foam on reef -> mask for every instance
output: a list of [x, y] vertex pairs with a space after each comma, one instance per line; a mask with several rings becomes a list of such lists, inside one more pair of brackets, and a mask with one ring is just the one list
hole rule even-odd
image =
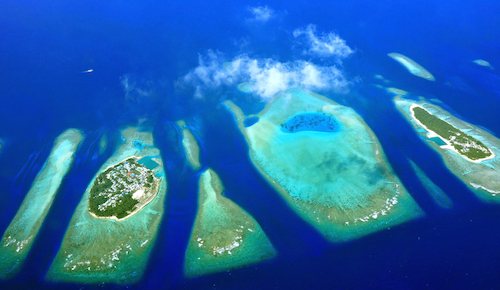
[[188, 126], [184, 120], [180, 120], [176, 122], [178, 127], [182, 130], [182, 145], [187, 159], [191, 167], [195, 170], [201, 169], [201, 165], [199, 157], [200, 155], [200, 150], [196, 140], [192, 134]]
[[[152, 133], [140, 131], [136, 128], [127, 128], [121, 132], [124, 142], [119, 147], [116, 153], [106, 161], [89, 184], [73, 216], [65, 235], [61, 246], [46, 276], [47, 280], [54, 281], [80, 283], [132, 283], [138, 281], [142, 276], [145, 270], [149, 256], [155, 241], [159, 225], [163, 215], [167, 184], [162, 160], [159, 156], [160, 152], [154, 145]], [[123, 220], [93, 217], [89, 211], [89, 193], [96, 177], [107, 168], [133, 156], [138, 157], [155, 156], [154, 161], [161, 165], [153, 170], [156, 177], [161, 178], [158, 194], [137, 213]]]
[[389, 53], [388, 56], [392, 58], [398, 62], [402, 65], [412, 74], [430, 81], [435, 81], [435, 79], [433, 75], [423, 67], [419, 64], [410, 58], [404, 55], [397, 53]]
[[252, 217], [236, 204], [222, 195], [224, 188], [219, 178], [213, 170], [209, 169], [200, 176], [199, 188], [198, 211], [186, 253], [184, 268], [185, 275], [189, 277], [209, 274], [247, 265], [271, 258], [276, 255], [276, 251], [259, 225]]
[[24, 262], [34, 242], [50, 209], [62, 181], [72, 165], [74, 154], [84, 137], [81, 132], [75, 129], [68, 129], [55, 139], [53, 148], [44, 166], [34, 181], [21, 206], [14, 218], [5, 232], [0, 243], [0, 278], [7, 278], [17, 273]]
[[[290, 89], [275, 96], [258, 115], [259, 121], [246, 129], [243, 123], [245, 115], [235, 104], [229, 101], [225, 102], [226, 107], [233, 112], [239, 128], [248, 142], [251, 160], [255, 166], [267, 180], [282, 196], [295, 211], [331, 241], [346, 241], [393, 226], [420, 216], [422, 212], [392, 170], [375, 135], [364, 121], [353, 109], [338, 104], [327, 98], [306, 90], [298, 89]], [[339, 125], [336, 130], [327, 132], [314, 130], [297, 132], [292, 134], [283, 132], [280, 126], [295, 116], [309, 113], [320, 114], [333, 118]]]
[[[416, 101], [402, 98], [402, 96], [397, 96], [393, 99], [397, 108], [423, 140], [433, 149], [440, 154], [445, 164], [449, 170], [459, 178], [480, 198], [489, 202], [500, 202], [500, 174], [498, 170], [500, 167], [500, 140], [491, 134], [480, 128], [462, 120], [454, 116], [439, 106], [430, 103], [424, 100]], [[478, 160], [472, 160], [454, 150], [449, 144], [441, 145], [430, 139], [434, 134], [422, 126], [413, 116], [411, 112], [411, 107], [420, 106], [436, 117], [448, 123], [457, 129], [478, 140], [492, 153], [489, 157]]]

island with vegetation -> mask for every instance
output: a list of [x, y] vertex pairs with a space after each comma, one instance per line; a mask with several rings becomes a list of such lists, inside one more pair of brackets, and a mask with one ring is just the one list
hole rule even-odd
[[412, 116], [428, 131], [433, 131], [442, 138], [449, 144], [459, 153], [471, 160], [481, 160], [490, 157], [493, 153], [480, 141], [470, 136], [443, 120], [433, 115], [419, 105], [414, 105], [410, 108], [412, 111]]
[[304, 89], [297, 88], [287, 90], [276, 95], [257, 116], [259, 121], [247, 128], [244, 123], [245, 114], [236, 104], [230, 101], [225, 102], [226, 107], [233, 113], [240, 129], [248, 143], [250, 159], [256, 168], [296, 212], [313, 226], [328, 239], [335, 242], [347, 241], [420, 217], [423, 213], [393, 171], [376, 136], [364, 121], [353, 109], [339, 104], [325, 97]]
[[140, 280], [147, 266], [147, 262], [154, 245], [161, 220], [162, 220], [167, 189], [167, 181], [159, 149], [155, 147], [152, 133], [133, 127], [122, 130], [123, 143], [119, 145], [115, 154], [104, 163], [90, 182], [75, 211], [65, 234], [59, 250], [46, 275], [46, 279], [53, 282], [86, 283], [84, 284], [104, 283], [127, 284]]
[[416, 100], [406, 98], [402, 95], [396, 95], [393, 100], [398, 110], [413, 127], [416, 133], [433, 149], [440, 154], [447, 168], [460, 179], [480, 198], [489, 202], [500, 202], [500, 174], [498, 170], [500, 163], [499, 155], [500, 140], [488, 132], [456, 117], [436, 104], [432, 104], [424, 99]]
[[125, 218], [135, 213], [152, 200], [158, 192], [160, 179], [155, 177], [154, 172], [138, 162], [139, 158], [133, 157], [125, 160], [108, 168], [96, 178], [90, 191], [89, 204], [89, 210], [94, 216], [121, 219]]

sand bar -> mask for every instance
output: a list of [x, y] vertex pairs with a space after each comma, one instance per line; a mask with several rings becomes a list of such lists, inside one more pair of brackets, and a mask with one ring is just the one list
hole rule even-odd
[[389, 53], [388, 56], [392, 58], [398, 62], [402, 65], [412, 74], [430, 81], [435, 81], [435, 79], [433, 75], [423, 67], [419, 64], [410, 58], [404, 55], [397, 53]]

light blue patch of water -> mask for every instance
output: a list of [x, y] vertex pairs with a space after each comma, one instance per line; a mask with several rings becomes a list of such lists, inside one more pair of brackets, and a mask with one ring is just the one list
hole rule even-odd
[[146, 156], [137, 161], [139, 164], [143, 165], [150, 170], [152, 170], [160, 165], [160, 164], [153, 160], [151, 159], [153, 158], [157, 158], [153, 156]]

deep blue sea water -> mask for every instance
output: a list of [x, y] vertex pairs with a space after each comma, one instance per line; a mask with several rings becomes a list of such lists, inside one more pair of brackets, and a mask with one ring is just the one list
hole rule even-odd
[[[392, 86], [409, 91], [412, 98], [438, 99], [447, 111], [500, 137], [498, 110], [500, 103], [500, 3], [496, 1], [295, 1], [246, 1], [203, 1], [183, 2], [147, 1], [64, 1], [2, 0], [0, 6], [0, 138], [4, 146], [0, 150], [0, 231], [5, 231], [50, 152], [55, 138], [66, 128], [77, 128], [87, 134], [65, 179], [21, 272], [11, 280], [0, 281], [1, 289], [423, 289], [500, 289], [500, 276], [496, 275], [500, 264], [500, 205], [483, 203], [444, 166], [440, 156], [423, 142], [394, 107], [391, 95], [373, 84]], [[206, 87], [202, 98], [196, 97], [193, 85], [183, 81], [183, 77], [199, 65], [199, 57], [206, 57], [209, 50], [223, 54], [226, 61], [244, 55], [252, 59], [270, 59], [281, 62], [308, 61], [318, 66], [336, 66], [350, 83], [346, 94], [328, 88], [319, 92], [339, 103], [354, 108], [377, 135], [392, 167], [426, 215], [422, 218], [346, 243], [334, 244], [328, 242], [287, 206], [285, 202], [256, 171], [248, 157], [248, 148], [232, 116], [220, 103], [229, 99], [240, 105], [246, 114], [259, 113], [265, 104], [258, 95], [238, 92], [235, 84]], [[44, 282], [44, 276], [57, 252], [73, 213], [91, 179], [120, 142], [120, 128], [137, 125], [153, 132], [157, 146], [161, 151], [168, 178], [168, 189], [164, 216], [145, 276], [140, 283], [126, 286], [57, 284]], [[202, 165], [218, 172], [226, 189], [225, 195], [243, 208], [257, 220], [279, 253], [275, 259], [244, 268], [193, 279], [182, 278], [183, 258], [196, 213], [198, 173], [187, 165], [181, 149], [180, 133], [174, 122], [182, 118], [187, 121], [200, 145]], [[304, 46], [294, 38], [293, 31], [314, 24], [318, 33], [336, 33], [354, 52], [341, 60], [304, 53]], [[411, 169], [408, 159], [413, 160], [453, 201], [452, 209], [441, 209], [432, 199]], [[402, 53], [414, 59], [433, 74], [437, 81], [431, 82], [411, 75], [399, 64], [386, 55], [391, 52]], [[251, 7], [267, 7], [274, 12], [267, 21], [254, 20]], [[475, 58], [490, 61], [494, 70], [471, 63]], [[99, 154], [99, 140], [107, 135], [108, 148]], [[391, 82], [387, 85], [374, 77], [378, 73]]]

